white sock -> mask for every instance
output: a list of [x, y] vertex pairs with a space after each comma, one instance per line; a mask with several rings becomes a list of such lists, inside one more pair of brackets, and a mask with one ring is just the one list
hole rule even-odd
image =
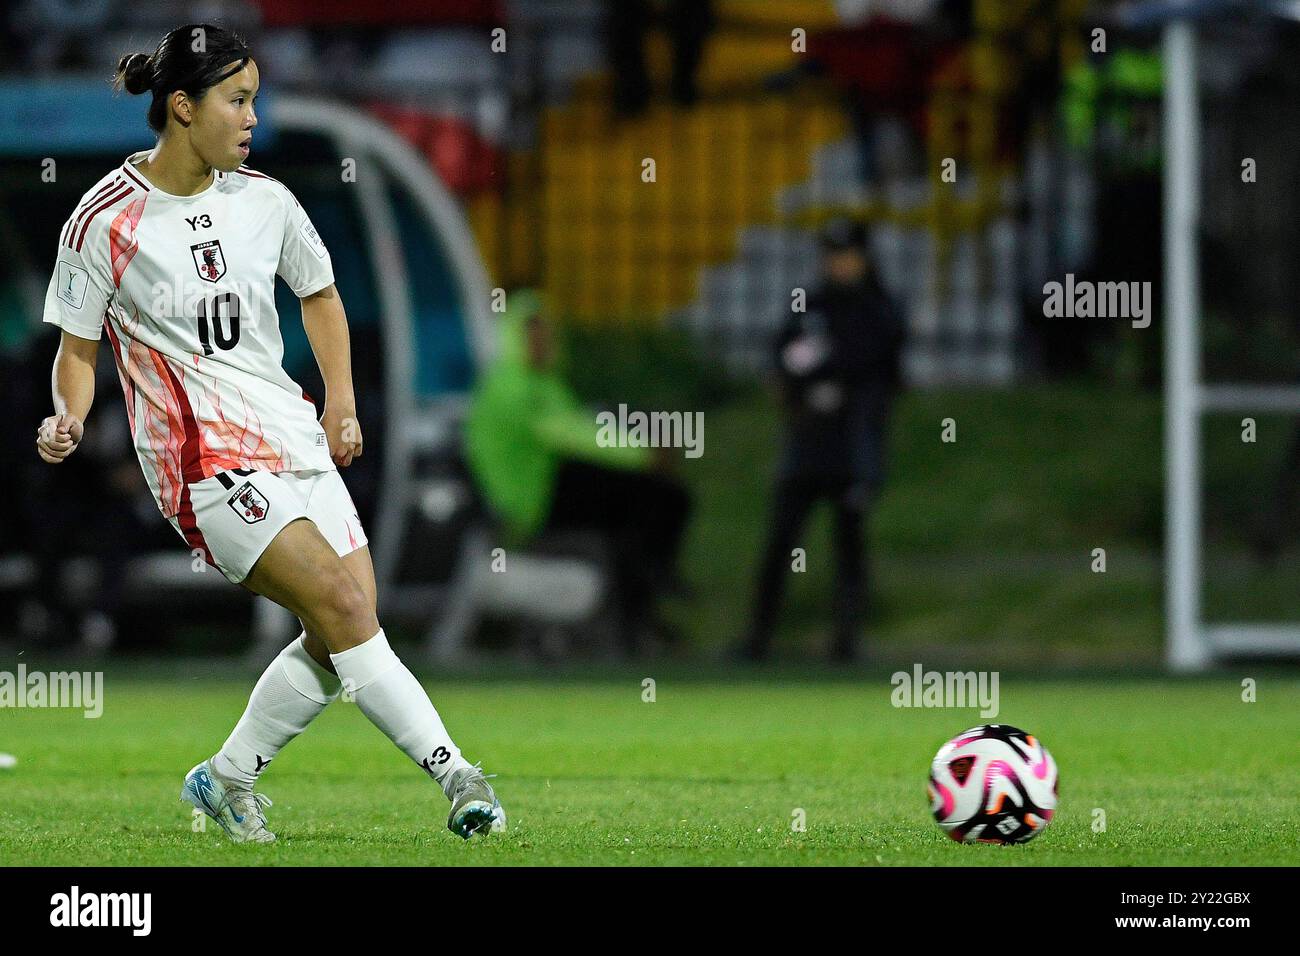
[[382, 629], [363, 644], [330, 656], [344, 687], [348, 689], [361, 711], [404, 752], [446, 790], [452, 771], [470, 766], [451, 739], [423, 687], [394, 653]]
[[247, 708], [222, 748], [212, 759], [214, 769], [223, 776], [251, 786], [273, 757], [308, 726], [341, 691], [341, 681], [314, 660], [305, 649], [305, 631], [281, 651], [266, 669], [253, 690]]

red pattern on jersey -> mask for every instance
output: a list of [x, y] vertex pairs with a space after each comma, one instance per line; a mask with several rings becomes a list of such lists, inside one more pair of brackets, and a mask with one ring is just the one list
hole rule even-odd
[[[187, 483], [205, 479], [225, 469], [248, 468], [270, 471], [296, 470], [297, 466], [281, 443], [277, 451], [275, 437], [266, 435], [260, 417], [237, 388], [240, 405], [232, 409], [210, 377], [187, 367], [139, 341], [131, 334], [141, 321], [138, 313], [129, 318], [117, 312], [111, 314], [121, 325], [126, 348], [109, 318], [105, 319], [128, 406], [128, 416], [138, 445], [143, 439], [142, 462], [153, 474], [162, 512], [168, 516], [179, 514], [188, 499]], [[137, 410], [136, 391], [143, 400]]]
[[[129, 335], [133, 325], [115, 312], [127, 337], [125, 354], [112, 323], [108, 323], [134, 435], [145, 444], [141, 457], [154, 476], [163, 515], [178, 515], [188, 499], [186, 484], [208, 478], [222, 470], [249, 468], [271, 471], [294, 470], [296, 466], [283, 447], [278, 451], [264, 431], [260, 419], [240, 393], [242, 416], [229, 415], [220, 394], [207, 377], [178, 363]], [[139, 407], [141, 418], [137, 423], [135, 395], [136, 390], [144, 400]]]
[[[177, 521], [186, 540], [192, 550], [201, 550], [206, 562], [213, 567], [217, 567], [199, 527], [192, 506], [189, 485], [211, 475], [203, 472], [202, 439], [185, 388], [174, 372], [167, 358], [153, 349], [148, 349], [155, 361], [166, 374], [170, 389], [179, 407], [181, 428], [183, 432], [183, 441], [180, 455], [182, 474], [176, 512]], [[182, 377], [185, 369], [180, 365]]]
[[114, 191], [96, 205], [83, 214], [80, 227], [76, 229], [75, 250], [80, 252], [91, 224], [100, 213], [130, 195], [134, 188], [129, 184], [123, 184], [119, 189]]
[[148, 369], [144, 378], [152, 378], [153, 390], [144, 394], [154, 397], [153, 414], [146, 421], [146, 435], [156, 463], [160, 494], [168, 509], [166, 514], [175, 514], [180, 509], [187, 479], [184, 458], [184, 445], [185, 435], [180, 400], [162, 354], [139, 342], [144, 360], [141, 367]]
[[200, 481], [212, 475], [204, 473], [203, 462], [204, 456], [202, 438], [186, 390], [165, 356], [155, 351], [153, 354], [156, 362], [160, 363], [160, 372], [166, 375], [178, 408], [182, 436], [181, 457], [181, 475], [184, 483], [188, 484]]
[[80, 225], [82, 216], [110, 191], [116, 192], [121, 186], [123, 181], [120, 176], [102, 187], [88, 199], [82, 202], [74, 211], [66, 223], [60, 239], [60, 244], [71, 248], [77, 230]]
[[131, 165], [129, 161], [123, 163], [120, 168], [122, 172], [140, 188], [147, 193], [150, 187], [141, 175], [132, 169]]
[[[169, 389], [160, 378], [148, 348], [136, 340], [128, 342], [128, 370], [143, 400], [138, 408], [142, 418], [136, 430], [137, 444], [142, 460], [148, 463], [154, 474], [160, 506], [166, 516], [174, 515], [179, 510], [183, 483], [180, 479], [181, 442], [178, 429], [173, 428], [172, 422], [179, 419], [178, 407]], [[146, 446], [140, 449], [141, 438]]]
[[123, 358], [120, 341], [106, 312], [104, 320], [104, 326], [113, 347], [115, 361], [126, 402], [130, 431], [133, 437], [135, 433], [135, 387], [133, 381], [127, 372], [126, 365]]
[[202, 388], [202, 397], [214, 414], [215, 418], [206, 418], [200, 423], [204, 436], [206, 461], [212, 461], [213, 471], [229, 468], [251, 468], [270, 471], [298, 470], [282, 445], [278, 452], [266, 434], [260, 418], [237, 387], [236, 392], [240, 400], [240, 408], [228, 408], [218, 389], [210, 386], [207, 378], [196, 371], [195, 375]]
[[147, 196], [141, 196], [128, 204], [114, 217], [109, 233], [110, 253], [109, 258], [115, 287], [120, 287], [122, 275], [138, 250], [135, 232], [144, 210]]
[[[152, 473], [160, 507], [165, 516], [176, 515], [182, 506], [183, 484], [180, 477], [181, 445], [180, 430], [172, 425], [180, 420], [179, 404], [162, 376], [151, 350], [133, 335], [140, 322], [138, 313], [129, 317], [121, 312], [111, 312], [106, 324], [113, 342], [119, 375], [122, 380], [133, 433], [143, 468]], [[114, 319], [119, 323], [125, 346], [125, 352], [113, 324]], [[137, 392], [144, 401], [137, 402]]]
[[[141, 342], [138, 333], [152, 326], [134, 306], [117, 298], [106, 320], [138, 454], [164, 516], [177, 518], [182, 525], [192, 522], [181, 515], [190, 508], [188, 484], [236, 467], [270, 471], [297, 470], [304, 467], [275, 420], [265, 427], [256, 400], [252, 403], [236, 383], [213, 376], [205, 358], [189, 354], [186, 342], [177, 343], [181, 351], [174, 357]], [[65, 226], [65, 242], [79, 248], [96, 216], [107, 211], [108, 261], [114, 285], [122, 290], [127, 270], [140, 248], [138, 233], [150, 188], [125, 166], [118, 176], [85, 199]], [[276, 181], [260, 173], [241, 169], [241, 175]], [[303, 391], [302, 398], [315, 410], [314, 402]], [[183, 526], [188, 541], [194, 536]]]
[[217, 567], [201, 531], [198, 527], [196, 517], [193, 510], [188, 486], [183, 486], [176, 514], [177, 520], [186, 541], [192, 550], [197, 549], [201, 551], [207, 564]]

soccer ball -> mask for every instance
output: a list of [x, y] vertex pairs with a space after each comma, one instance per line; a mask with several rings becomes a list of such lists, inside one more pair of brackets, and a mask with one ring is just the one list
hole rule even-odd
[[1024, 843], [1038, 835], [1049, 823], [1056, 808], [1058, 784], [1057, 765], [1045, 747], [1034, 737], [1013, 726], [994, 724], [968, 729], [942, 746], [932, 761], [927, 791], [936, 822], [957, 842]]

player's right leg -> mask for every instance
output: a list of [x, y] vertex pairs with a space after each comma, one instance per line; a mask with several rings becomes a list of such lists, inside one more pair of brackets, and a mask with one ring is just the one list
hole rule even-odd
[[[468, 763], [450, 737], [422, 686], [393, 652], [375, 614], [373, 598], [346, 563], [351, 556], [340, 557], [311, 520], [299, 520], [285, 526], [266, 549], [243, 582], [250, 589], [275, 601], [299, 616], [308, 633], [323, 640], [337, 676], [363, 713], [440, 786], [453, 804], [448, 827], [465, 839], [477, 832], [504, 829], [506, 817], [481, 771]], [[353, 560], [362, 576], [371, 575], [368, 552]]]
[[[377, 588], [370, 553], [368, 545], [341, 556], [344, 564], [360, 585], [372, 610], [377, 609]], [[299, 619], [303, 629], [300, 638], [312, 659], [333, 675], [334, 669], [329, 656], [329, 649], [319, 635], [308, 629], [307, 624]]]
[[[274, 536], [252, 567], [264, 569], [256, 575], [251, 572], [240, 582], [298, 612], [305, 629], [267, 667], [254, 689], [243, 714], [218, 752], [189, 771], [181, 797], [216, 821], [235, 842], [273, 842], [261, 808], [271, 801], [252, 791], [257, 780], [282, 748], [294, 739], [340, 694], [341, 685], [318, 634], [324, 620], [333, 629], [350, 626], [360, 632], [371, 626], [376, 631], [373, 588], [356, 601], [357, 582], [351, 573], [338, 574], [337, 555], [326, 543], [334, 562], [318, 551], [316, 527], [294, 510], [290, 516], [280, 513], [295, 501], [285, 494], [281, 477], [258, 475], [254, 479], [267, 499], [266, 516], [290, 520], [281, 529], [270, 528]], [[195, 520], [215, 533], [209, 545], [218, 549], [218, 565], [233, 578], [241, 572], [230, 537], [246, 548], [258, 547], [251, 535], [267, 529], [254, 526], [241, 537], [226, 511], [204, 508]], [[301, 593], [285, 592], [274, 583], [279, 578], [309, 581], [339, 598], [337, 607], [330, 608], [322, 591]], [[312, 643], [320, 644], [325, 664], [313, 652]], [[313, 617], [300, 610], [304, 602], [314, 607]], [[212, 523], [218, 519], [224, 523], [218, 530]]]
[[[224, 745], [211, 758], [196, 765], [187, 775], [180, 797], [217, 822], [235, 842], [271, 842], [275, 837], [267, 828], [262, 809], [270, 801], [252, 791], [256, 781], [274, 757], [338, 696], [342, 686], [329, 667], [322, 667], [308, 651], [304, 635], [299, 635], [269, 664], [253, 690], [246, 709]], [[263, 552], [290, 526], [307, 526], [308, 499], [294, 475], [233, 469], [187, 485], [179, 512], [170, 520], [194, 550], [233, 583], [243, 583]]]
[[313, 523], [305, 518], [288, 523], [267, 546], [242, 582], [244, 586], [286, 608], [298, 616], [309, 633], [321, 638], [332, 656], [364, 644], [380, 629], [373, 604], [360, 583]]

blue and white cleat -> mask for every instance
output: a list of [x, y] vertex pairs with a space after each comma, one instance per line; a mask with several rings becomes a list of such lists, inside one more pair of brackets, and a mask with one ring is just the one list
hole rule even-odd
[[492, 788], [488, 783], [480, 767], [476, 765], [454, 771], [445, 790], [452, 802], [447, 825], [450, 831], [468, 841], [475, 833], [501, 832], [506, 829], [506, 815]]
[[216, 773], [208, 759], [189, 770], [180, 794], [180, 799], [189, 803], [217, 822], [234, 843], [270, 843], [275, 841], [275, 835], [267, 829], [262, 808], [271, 806], [272, 802], [268, 797], [221, 776]]

